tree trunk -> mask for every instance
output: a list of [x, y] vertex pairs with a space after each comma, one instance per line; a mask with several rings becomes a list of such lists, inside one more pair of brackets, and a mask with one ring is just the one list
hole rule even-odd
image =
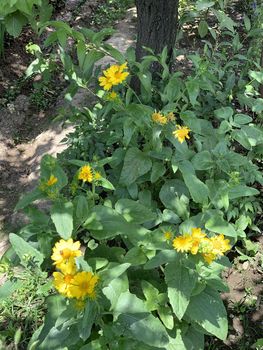
[[178, 16], [178, 4], [179, 0], [136, 0], [137, 14], [138, 19], [137, 28], [137, 34], [136, 57], [137, 61], [140, 61], [147, 52], [143, 48], [143, 46], [151, 48], [155, 54], [160, 54], [166, 45], [168, 49], [168, 58], [169, 62], [171, 59], [176, 37], [177, 22]]

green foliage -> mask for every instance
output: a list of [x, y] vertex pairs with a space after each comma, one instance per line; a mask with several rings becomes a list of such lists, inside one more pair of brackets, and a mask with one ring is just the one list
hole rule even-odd
[[[242, 239], [251, 251], [245, 234], [254, 226], [254, 220], [260, 205], [257, 198], [259, 192], [254, 185], [263, 181], [257, 162], [262, 153], [263, 133], [256, 121], [262, 113], [257, 91], [262, 77], [261, 70], [257, 62], [248, 61], [242, 70], [244, 58], [239, 52], [241, 45], [235, 23], [224, 11], [223, 1], [214, 2], [198, 1], [195, 5], [196, 12], [212, 11], [218, 22], [218, 31], [213, 31], [203, 17], [198, 31], [202, 38], [212, 35], [211, 42], [205, 42], [202, 55], [198, 53], [188, 56], [193, 68], [186, 78], [179, 72], [170, 73], [166, 62], [167, 50], [156, 56], [150, 52], [140, 63], [135, 61], [132, 47], [123, 55], [103, 41], [112, 31], [106, 29], [97, 33], [87, 29], [76, 30], [64, 23], [51, 21], [47, 25], [55, 29], [44, 42], [46, 46], [57, 45], [60, 59], [69, 83], [66, 98], [71, 99], [79, 87], [92, 90], [94, 104], [80, 111], [73, 110], [71, 121], [77, 122], [76, 130], [68, 138], [69, 148], [58, 159], [47, 155], [42, 159], [39, 185], [34, 191], [22, 197], [15, 208], [28, 214], [31, 223], [21, 229], [18, 235], [10, 235], [13, 248], [22, 263], [26, 252], [44, 269], [52, 269], [50, 259], [53, 244], [62, 238], [80, 241], [85, 254], [75, 260], [81, 271], [93, 272], [100, 276], [96, 300], [85, 299], [82, 309], [77, 309], [74, 299], [53, 295], [47, 299], [48, 310], [43, 324], [32, 337], [29, 349], [136, 349], [204, 349], [204, 333], [225, 339], [227, 335], [227, 314], [219, 293], [228, 290], [221, 278], [221, 271], [230, 264], [226, 257], [213, 256], [211, 264], [206, 253], [181, 251], [173, 246], [172, 239], [191, 232], [194, 227], [206, 230], [209, 238], [223, 233], [232, 245]], [[114, 98], [97, 83], [102, 74], [99, 60], [106, 55], [111, 56], [120, 65], [127, 61], [130, 76], [124, 84], [113, 84]], [[29, 68], [28, 74], [49, 71], [40, 51], [35, 48], [37, 58]], [[221, 33], [232, 38], [233, 51], [229, 60], [225, 41], [218, 42]], [[158, 62], [161, 68], [159, 81], [153, 80], [150, 67], [153, 62]], [[45, 214], [32, 204], [37, 200], [48, 200], [50, 207]], [[135, 93], [130, 83], [131, 76], [135, 76], [141, 84]], [[188, 138], [181, 139], [176, 133], [187, 130]], [[72, 53], [67, 49], [67, 39], [73, 39]], [[247, 19], [245, 26], [251, 34]]]

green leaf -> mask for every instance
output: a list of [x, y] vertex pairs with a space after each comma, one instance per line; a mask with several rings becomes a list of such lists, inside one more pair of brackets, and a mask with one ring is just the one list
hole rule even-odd
[[178, 215], [181, 217], [183, 216], [187, 216], [188, 214], [188, 202], [189, 192], [183, 181], [175, 179], [176, 180], [166, 180], [165, 184], [162, 187], [159, 195], [160, 199], [165, 206], [167, 208], [174, 211]]
[[73, 206], [72, 202], [65, 202], [59, 201], [61, 202], [56, 202], [52, 205], [51, 210], [51, 218], [53, 222], [60, 237], [66, 240], [70, 238], [73, 230]]
[[34, 259], [34, 260], [37, 264], [39, 267], [41, 265], [44, 259], [44, 257], [42, 253], [41, 253], [37, 250], [31, 245], [24, 240], [24, 239], [13, 233], [12, 232], [9, 236], [9, 240], [13, 248], [20, 259], [22, 264], [25, 266], [27, 265], [27, 257], [30, 257]]
[[102, 291], [103, 293], [111, 303], [111, 309], [112, 311], [115, 307], [117, 302], [121, 294], [122, 293], [127, 291], [129, 287], [128, 278], [127, 279], [127, 274], [122, 274], [117, 278], [113, 279], [108, 285], [108, 286], [103, 288]]
[[125, 185], [128, 186], [133, 183], [141, 176], [145, 174], [150, 170], [152, 166], [152, 162], [150, 158], [145, 154], [137, 148], [134, 147], [127, 150], [124, 160], [124, 163], [120, 178], [120, 183]]
[[144, 295], [146, 299], [145, 305], [148, 311], [153, 311], [157, 309], [158, 307], [158, 299], [159, 293], [158, 289], [153, 286], [152, 284], [147, 281], [143, 280], [141, 283], [142, 290]]
[[165, 209], [162, 214], [162, 221], [165, 222], [175, 224], [177, 224], [181, 222], [181, 220], [177, 214], [175, 214], [175, 212], [171, 210], [167, 209]]
[[199, 23], [198, 28], [198, 32], [201, 38], [203, 38], [207, 35], [208, 31], [208, 25], [206, 21], [202, 20]]
[[168, 287], [168, 295], [170, 303], [175, 314], [180, 321], [185, 313], [190, 301], [191, 295], [197, 281], [197, 276], [194, 271], [187, 268], [182, 265], [180, 261], [168, 264], [165, 269], [165, 280]]
[[9, 281], [9, 280], [4, 283], [4, 284], [0, 286], [0, 301], [10, 297], [13, 293], [14, 292], [20, 288], [23, 284], [23, 282], [21, 281]]
[[134, 295], [127, 291], [127, 292], [121, 294], [119, 299], [115, 308], [115, 312], [120, 313], [120, 315], [117, 320], [117, 324], [122, 328], [124, 336], [129, 336], [151, 346], [160, 348], [165, 347], [169, 342], [169, 338], [167, 333], [164, 327], [158, 318], [155, 318], [152, 314], [148, 313], [145, 305], [143, 301]]
[[263, 84], [263, 70], [261, 71], [254, 71], [250, 70], [249, 72], [249, 76], [253, 79], [257, 81], [258, 83]]
[[213, 291], [211, 288], [207, 287], [203, 292], [191, 298], [191, 300], [186, 312], [186, 315], [192, 320], [196, 322], [206, 331], [217, 337], [222, 340], [225, 340], [227, 335], [228, 326], [226, 310], [218, 292]]
[[95, 322], [97, 315], [97, 308], [95, 302], [93, 301], [88, 300], [86, 303], [85, 310], [80, 322], [78, 324], [78, 330], [80, 338], [84, 341], [86, 341], [90, 336], [92, 327], [94, 322]]
[[259, 195], [259, 191], [257, 189], [243, 185], [236, 185], [230, 189], [228, 195], [229, 193], [229, 199], [235, 199], [243, 197]]
[[132, 223], [127, 222], [122, 215], [121, 215], [115, 210], [111, 208], [104, 206], [98, 205], [100, 206], [96, 206], [91, 210], [89, 219], [87, 219], [83, 226], [92, 232], [93, 237], [100, 240], [103, 239], [114, 237], [120, 234], [127, 235], [134, 235], [142, 230], [142, 235], [144, 230], [144, 229], [139, 226]]
[[251, 28], [251, 22], [248, 16], [245, 14], [244, 17], [244, 23], [246, 31], [249, 32]]
[[192, 198], [196, 203], [200, 203], [205, 204], [208, 200], [208, 188], [195, 174], [195, 172], [192, 164], [188, 161], [183, 161], [179, 166], [179, 168], [181, 172], [186, 185], [188, 188]]
[[169, 262], [175, 262], [177, 258], [178, 260], [178, 255], [176, 251], [172, 250], [162, 250], [162, 251], [158, 253], [144, 265], [144, 269], [146, 270], [153, 269]]
[[167, 328], [171, 330], [174, 328], [174, 317], [172, 312], [170, 308], [171, 307], [165, 306], [159, 306], [158, 310], [158, 314], [161, 320], [165, 326]]
[[4, 20], [5, 26], [7, 31], [10, 35], [14, 37], [18, 37], [20, 34], [22, 30], [22, 27], [27, 23], [27, 19], [21, 12], [17, 11], [11, 14], [7, 15]]
[[76, 209], [76, 217], [82, 222], [88, 218], [89, 212], [89, 207], [88, 202], [86, 196], [82, 195], [78, 195], [80, 196], [75, 197], [74, 202], [74, 206]]
[[214, 10], [213, 12], [214, 12], [219, 22], [220, 26], [222, 29], [225, 28], [229, 30], [233, 33], [235, 32], [234, 27], [235, 26], [236, 26], [235, 22], [227, 15], [222, 11], [219, 10], [219, 11]]
[[98, 274], [103, 284], [103, 286], [107, 286], [112, 280], [117, 278], [123, 274], [131, 265], [130, 263], [124, 263], [122, 264], [110, 263], [105, 270], [98, 272]]
[[233, 226], [223, 219], [223, 215], [218, 214], [214, 214], [205, 224], [206, 229], [211, 230], [209, 231], [215, 232], [221, 234], [221, 233], [227, 236], [233, 237], [237, 238], [237, 234]]
[[236, 114], [234, 117], [234, 123], [239, 124], [237, 125], [247, 124], [251, 122], [252, 122], [252, 118], [249, 116], [245, 114]]
[[206, 10], [210, 7], [212, 7], [215, 3], [214, 1], [198, 0], [196, 3], [196, 10], [198, 11], [202, 11]]
[[199, 94], [200, 89], [199, 82], [197, 80], [193, 80], [193, 79], [186, 82], [186, 86], [187, 90], [192, 106], [195, 106], [197, 103], [197, 98]]
[[153, 162], [152, 170], [150, 180], [151, 178], [151, 183], [155, 183], [159, 178], [163, 176], [166, 171], [165, 165], [159, 162]]
[[228, 120], [228, 122], [231, 117], [232, 117], [234, 112], [232, 108], [230, 107], [222, 107], [214, 111], [214, 113], [216, 117], [216, 118], [221, 119]]
[[37, 200], [45, 197], [45, 195], [37, 188], [32, 191], [23, 195], [16, 205], [15, 209], [16, 211], [22, 209], [23, 209], [33, 202]]
[[143, 251], [140, 247], [134, 247], [130, 249], [124, 257], [123, 261], [127, 263], [129, 263], [134, 266], [136, 266], [144, 264], [147, 260], [147, 258]]
[[116, 203], [115, 207], [116, 211], [120, 214], [125, 218], [127, 222], [132, 222], [138, 224], [142, 224], [148, 221], [155, 220], [156, 218], [156, 214], [155, 214], [148, 208], [138, 202], [128, 199], [121, 199]]
[[208, 151], [202, 151], [198, 153], [192, 158], [192, 163], [195, 169], [198, 170], [208, 170], [213, 168], [214, 166], [214, 164], [211, 153]]

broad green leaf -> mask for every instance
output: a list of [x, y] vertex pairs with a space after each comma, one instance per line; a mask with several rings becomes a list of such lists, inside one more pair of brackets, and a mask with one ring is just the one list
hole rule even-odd
[[117, 320], [117, 323], [122, 327], [123, 331], [123, 336], [128, 335], [148, 345], [162, 348], [168, 345], [169, 341], [168, 335], [164, 327], [158, 318], [155, 318], [152, 314], [148, 313], [145, 305], [143, 301], [130, 292], [126, 292], [121, 294], [115, 308], [115, 312], [120, 313], [120, 315]]
[[121, 234], [129, 236], [130, 235], [134, 235], [142, 233], [142, 236], [145, 230], [138, 225], [136, 225], [125, 220], [123, 216], [119, 214], [116, 210], [105, 206], [98, 205], [91, 210], [89, 220], [88, 218], [84, 224], [84, 227], [91, 231], [93, 237], [100, 240], [103, 239], [114, 237]]
[[231, 199], [235, 199], [243, 197], [259, 195], [259, 191], [257, 189], [243, 185], [237, 185], [233, 187], [229, 190], [229, 198]]
[[88, 300], [85, 307], [83, 316], [78, 324], [78, 331], [80, 338], [84, 341], [85, 341], [90, 337], [91, 331], [93, 324], [94, 323], [98, 313], [96, 304], [94, 301]]
[[60, 237], [66, 240], [70, 238], [73, 230], [73, 206], [72, 202], [66, 202], [60, 201], [54, 203], [51, 208], [51, 218], [53, 222]]
[[196, 80], [192, 80], [194, 79], [187, 81], [186, 84], [187, 91], [190, 99], [191, 105], [194, 106], [198, 103], [197, 100], [198, 94], [199, 96], [200, 87], [199, 82]]
[[193, 166], [189, 161], [183, 161], [179, 166], [179, 168], [181, 172], [186, 185], [188, 188], [192, 198], [196, 203], [206, 203], [208, 199], [208, 189], [206, 185], [196, 176]]
[[208, 31], [208, 25], [206, 21], [202, 20], [199, 23], [198, 28], [198, 32], [201, 38], [203, 38], [207, 35]]
[[165, 222], [175, 224], [177, 224], [181, 222], [181, 220], [177, 214], [175, 214], [175, 212], [171, 210], [167, 209], [165, 209], [162, 214], [162, 221]]
[[173, 262], [177, 260], [175, 259], [178, 259], [178, 255], [176, 251], [172, 250], [163, 250], [158, 253], [144, 265], [144, 269], [146, 270], [153, 269], [169, 262]]
[[102, 291], [103, 293], [111, 303], [111, 310], [114, 309], [119, 298], [121, 293], [125, 292], [128, 290], [129, 286], [127, 275], [123, 273], [123, 274], [118, 277], [119, 278], [112, 279], [112, 280], [108, 285], [108, 286], [103, 288]]
[[138, 202], [128, 199], [121, 199], [116, 203], [115, 207], [116, 211], [120, 214], [125, 218], [127, 222], [132, 222], [137, 224], [141, 224], [156, 219], [156, 214], [154, 213], [148, 208]]
[[249, 72], [249, 76], [253, 79], [257, 81], [258, 83], [263, 84], [263, 70], [261, 71], [254, 71], [250, 70]]
[[165, 279], [168, 289], [168, 296], [172, 307], [175, 314], [180, 321], [185, 313], [191, 298], [191, 294], [194, 288], [197, 281], [197, 276], [194, 271], [187, 268], [182, 265], [180, 261], [168, 264], [165, 269]]
[[223, 219], [223, 216], [219, 214], [215, 214], [207, 221], [206, 221], [205, 225], [206, 229], [210, 230], [210, 231], [214, 232], [228, 236], [236, 238], [237, 236], [237, 234], [233, 226]]
[[165, 326], [167, 328], [171, 330], [174, 328], [174, 317], [171, 308], [167, 306], [159, 306], [158, 309], [158, 314], [161, 320]]
[[146, 299], [145, 305], [148, 311], [153, 311], [157, 309], [158, 307], [158, 299], [159, 293], [158, 289], [153, 286], [152, 284], [147, 281], [143, 280], [141, 283], [142, 290], [144, 295]]
[[198, 153], [192, 158], [192, 163], [195, 169], [198, 170], [205, 170], [212, 169], [214, 166], [214, 164], [211, 153], [208, 151], [202, 151]]
[[188, 204], [187, 200], [189, 196], [189, 192], [183, 181], [179, 180], [175, 179], [177, 180], [166, 180], [165, 184], [162, 187], [159, 195], [160, 199], [165, 206], [167, 208], [174, 211], [177, 214], [181, 217], [181, 216], [186, 214], [186, 211], [188, 214]]
[[[123, 274], [131, 265], [130, 263], [124, 263], [122, 264], [110, 263], [105, 270], [98, 272], [98, 274], [104, 286], [107, 286], [113, 279], [117, 278]], [[112, 265], [113, 267], [110, 266]]]
[[78, 195], [80, 196], [75, 197], [74, 201], [74, 205], [76, 212], [76, 217], [81, 221], [83, 221], [87, 219], [89, 214], [89, 207], [88, 202], [86, 196], [82, 195]]
[[232, 108], [230, 107], [222, 107], [214, 111], [214, 113], [216, 117], [216, 118], [221, 119], [228, 120], [228, 122], [231, 117], [232, 117], [234, 112]]
[[22, 238], [17, 235], [13, 233], [12, 232], [9, 236], [9, 240], [12, 246], [16, 253], [19, 257], [21, 261], [21, 264], [25, 266], [27, 265], [27, 258], [30, 257], [34, 259], [34, 260], [37, 264], [39, 267], [41, 265], [44, 259], [44, 257], [42, 253], [41, 253], [37, 250], [31, 245]]
[[237, 125], [247, 124], [251, 122], [252, 122], [252, 118], [249, 116], [245, 114], [236, 114], [234, 117], [234, 123], [239, 124]]
[[127, 263], [129, 263], [133, 266], [135, 266], [145, 264], [145, 263], [147, 260], [147, 258], [143, 251], [140, 247], [134, 247], [130, 249], [124, 257], [123, 261]]
[[222, 29], [225, 28], [229, 30], [233, 33], [235, 32], [234, 27], [235, 26], [236, 26], [235, 22], [226, 14], [223, 11], [219, 10], [218, 11], [214, 10], [213, 12], [214, 12], [219, 22], [220, 26]]
[[6, 16], [4, 20], [5, 26], [7, 31], [10, 35], [14, 37], [18, 37], [20, 34], [22, 30], [22, 27], [27, 23], [27, 19], [21, 12], [17, 11], [13, 13]]
[[202, 11], [206, 10], [210, 7], [212, 7], [215, 3], [214, 1], [200, 0], [198, 0], [196, 3], [196, 7], [197, 11]]
[[17, 204], [16, 205], [15, 209], [16, 211], [22, 209], [23, 209], [33, 202], [37, 200], [45, 197], [45, 195], [37, 188], [32, 191], [23, 195], [19, 200]]
[[124, 160], [124, 163], [120, 178], [120, 183], [125, 185], [127, 186], [133, 183], [141, 176], [145, 174], [150, 170], [152, 166], [152, 162], [150, 158], [145, 154], [137, 148], [134, 147], [127, 150]]
[[186, 311], [186, 315], [192, 320], [196, 322], [206, 331], [217, 337], [222, 340], [226, 339], [228, 327], [227, 314], [223, 303], [218, 292], [213, 291], [209, 286], [203, 292], [191, 298], [191, 300]]
[[150, 178], [152, 183], [155, 183], [159, 178], [163, 176], [166, 171], [165, 165], [159, 162], [153, 162], [152, 170], [151, 174], [151, 178]]

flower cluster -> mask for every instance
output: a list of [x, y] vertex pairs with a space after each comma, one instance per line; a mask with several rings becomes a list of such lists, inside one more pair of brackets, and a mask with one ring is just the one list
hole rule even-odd
[[129, 74], [126, 70], [127, 70], [127, 63], [125, 63], [121, 65], [113, 65], [108, 68], [108, 69], [103, 71], [104, 76], [99, 77], [99, 85], [104, 88], [103, 89], [107, 91], [111, 89], [112, 87], [120, 84], [126, 79]]
[[201, 228], [192, 228], [191, 234], [187, 234], [180, 236], [176, 237], [173, 241], [173, 248], [179, 252], [186, 252], [195, 255], [198, 253], [200, 253], [204, 259], [209, 264], [220, 256], [224, 255], [224, 253], [231, 249], [230, 242], [227, 238], [226, 240], [223, 234], [216, 235], [210, 238], [203, 232], [202, 232]]
[[91, 183], [93, 180], [98, 181], [101, 179], [101, 174], [98, 172], [93, 170], [90, 165], [84, 165], [84, 166], [80, 168], [78, 175], [78, 180], [82, 180], [83, 182], [87, 182]]
[[166, 115], [161, 114], [163, 113], [158, 112], [154, 112], [151, 117], [153, 122], [158, 123], [156, 124], [164, 125], [171, 121], [174, 121], [175, 119], [174, 113], [172, 112], [170, 112]]
[[74, 258], [81, 256], [82, 254], [80, 250], [80, 242], [75, 242], [71, 239], [66, 241], [62, 239], [55, 244], [51, 258], [54, 262], [53, 264], [60, 270], [53, 273], [54, 281], [54, 286], [60, 294], [66, 297], [71, 298], [75, 298], [79, 300], [83, 300], [87, 297], [91, 298], [95, 298], [95, 288], [98, 282], [98, 277], [90, 272], [83, 271], [81, 272], [77, 272], [77, 266]]
[[173, 131], [173, 134], [175, 138], [177, 138], [180, 143], [183, 143], [185, 140], [190, 138], [189, 133], [191, 130], [186, 126], [175, 125], [177, 129]]

